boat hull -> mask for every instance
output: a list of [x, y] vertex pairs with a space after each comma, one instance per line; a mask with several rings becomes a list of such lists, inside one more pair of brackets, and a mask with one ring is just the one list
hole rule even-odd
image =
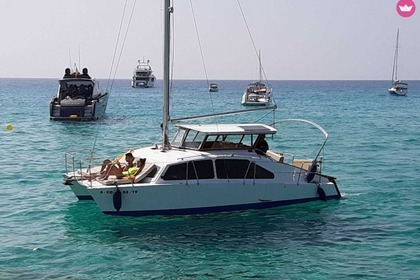
[[64, 104], [63, 100], [60, 105], [53, 101], [50, 102], [50, 120], [71, 121], [91, 121], [96, 120], [105, 116], [106, 110], [107, 105], [109, 97], [109, 93], [105, 93], [100, 97], [87, 104], [85, 100], [82, 99], [78, 100], [71, 100], [68, 104]]
[[133, 75], [131, 85], [134, 88], [150, 88], [154, 87], [156, 78], [152, 73], [150, 76], [141, 75], [139, 76]]
[[64, 180], [64, 184], [69, 186], [71, 190], [72, 190], [74, 194], [78, 199], [79, 200], [93, 200], [93, 198], [90, 194], [86, 186], [82, 185], [79, 183], [80, 181], [73, 177], [69, 177]]
[[154, 87], [154, 82], [150, 81], [137, 81], [133, 80], [132, 83], [132, 87], [135, 88], [150, 88]]
[[178, 185], [146, 185], [138, 186], [132, 185], [114, 186], [107, 188], [88, 187], [87, 189], [103, 213], [112, 215], [135, 216], [160, 215], [177, 215], [200, 214], [251, 209], [261, 209], [308, 202], [317, 200], [338, 199], [342, 196], [332, 178], [330, 182], [319, 184], [310, 183], [294, 184], [269, 183], [263, 184], [254, 184], [250, 179], [248, 183], [243, 180], [233, 180], [222, 182], [179, 183]]
[[388, 90], [390, 94], [395, 95], [401, 96], [405, 96], [407, 94], [408, 90], [407, 88], [403, 89], [393, 87]]

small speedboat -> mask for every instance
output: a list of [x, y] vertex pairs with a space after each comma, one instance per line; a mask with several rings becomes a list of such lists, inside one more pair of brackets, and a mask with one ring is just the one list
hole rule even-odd
[[218, 84], [216, 83], [211, 83], [209, 87], [209, 92], [218, 92], [219, 88], [218, 90]]

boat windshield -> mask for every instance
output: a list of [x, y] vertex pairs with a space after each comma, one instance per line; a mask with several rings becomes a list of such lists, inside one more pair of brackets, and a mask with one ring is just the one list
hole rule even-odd
[[181, 148], [201, 150], [210, 150], [233, 149], [247, 149], [255, 146], [257, 140], [260, 134], [209, 134], [202, 132], [180, 128], [176, 134], [171, 142], [171, 146]]
[[93, 81], [84, 79], [73, 79], [71, 80], [60, 80], [60, 87], [59, 91], [60, 95], [60, 99], [64, 99], [68, 96], [72, 98], [76, 97], [77, 98], [87, 98], [92, 97], [92, 96], [94, 85]]

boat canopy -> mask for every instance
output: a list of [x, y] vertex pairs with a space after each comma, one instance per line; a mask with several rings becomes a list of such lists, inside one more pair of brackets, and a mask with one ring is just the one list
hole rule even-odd
[[191, 125], [183, 124], [174, 125], [181, 129], [192, 130], [203, 133], [208, 135], [227, 134], [235, 135], [254, 134], [274, 134], [278, 131], [276, 129], [267, 125], [261, 124], [200, 124], [196, 125], [190, 124]]
[[258, 142], [267, 134], [274, 134], [278, 131], [276, 129], [267, 125], [261, 124], [211, 124], [195, 125], [192, 124], [188, 125], [175, 125], [179, 128], [171, 142], [171, 146], [186, 149], [209, 150], [243, 149], [255, 149]]

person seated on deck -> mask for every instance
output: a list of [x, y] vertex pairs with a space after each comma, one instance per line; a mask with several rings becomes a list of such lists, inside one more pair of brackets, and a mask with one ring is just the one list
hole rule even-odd
[[256, 146], [256, 153], [258, 154], [265, 155], [265, 154], [269, 149], [269, 147], [267, 141], [265, 139], [265, 135], [261, 135], [257, 145]]
[[115, 175], [119, 180], [125, 176], [131, 177], [133, 178], [139, 174], [143, 168], [145, 163], [145, 159], [141, 159], [134, 165], [134, 156], [130, 153], [125, 153], [125, 159], [127, 164], [122, 167], [118, 160], [116, 164], [108, 159], [104, 160], [100, 173], [102, 175], [98, 178], [105, 181], [111, 175]]
[[87, 68], [83, 68], [82, 70], [82, 74], [79, 76], [82, 78], [86, 78], [91, 79], [90, 75], [88, 74], [88, 70]]
[[66, 68], [65, 70], [65, 74], [63, 78], [72, 78], [73, 76], [72, 77], [70, 68]]

